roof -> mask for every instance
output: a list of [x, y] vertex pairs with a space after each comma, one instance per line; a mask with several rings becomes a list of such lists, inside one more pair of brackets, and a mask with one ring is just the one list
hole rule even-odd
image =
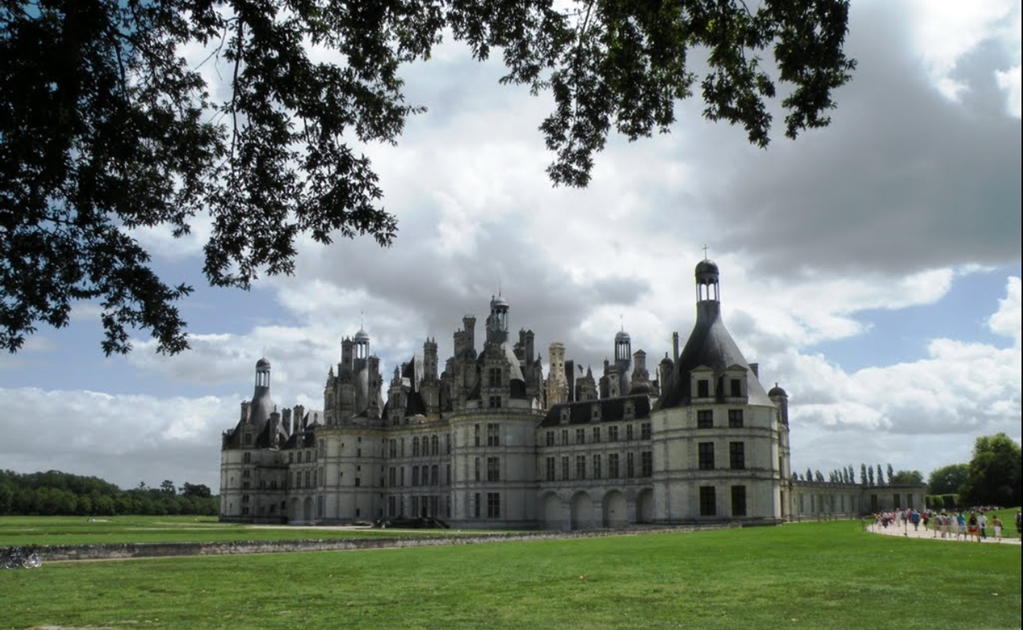
[[648, 417], [651, 409], [651, 398], [646, 395], [632, 395], [618, 397], [558, 404], [550, 408], [547, 414], [540, 423], [540, 427], [550, 427], [561, 426], [561, 410], [567, 408], [569, 412], [569, 424], [592, 424], [592, 408], [594, 404], [601, 406], [600, 422], [618, 422], [625, 419], [625, 407], [627, 401], [632, 401], [634, 407], [633, 419], [640, 419]]
[[697, 302], [697, 322], [673, 370], [671, 384], [666, 384], [658, 408], [669, 408], [688, 404], [691, 397], [691, 372], [698, 367], [710, 368], [716, 377], [722, 377], [724, 370], [738, 366], [748, 371], [747, 398], [749, 404], [774, 406], [724, 325], [720, 315], [720, 302], [713, 300]]

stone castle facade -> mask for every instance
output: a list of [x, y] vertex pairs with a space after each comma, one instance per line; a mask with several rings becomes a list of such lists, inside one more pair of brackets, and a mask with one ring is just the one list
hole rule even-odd
[[545, 379], [531, 330], [520, 330], [514, 343], [509, 336], [509, 303], [499, 296], [492, 299], [480, 350], [477, 346], [474, 316], [463, 317], [463, 328], [454, 333], [454, 352], [440, 373], [436, 340], [426, 339], [422, 354], [396, 368], [385, 386], [378, 358], [370, 353], [370, 337], [363, 329], [341, 343], [341, 361], [327, 373], [323, 411], [295, 407], [278, 412], [270, 397], [270, 363], [264, 358], [257, 362], [253, 399], [242, 403], [238, 424], [222, 435], [221, 520], [268, 523], [337, 524], [389, 518], [431, 516], [464, 528], [580, 529], [722, 521], [771, 524], [797, 518], [854, 513], [922, 503], [922, 488], [877, 490], [853, 484], [793, 482], [790, 467], [788, 396], [779, 386], [764, 390], [756, 364], [747, 363], [721, 320], [718, 266], [706, 259], [695, 267], [697, 321], [681, 353], [677, 339], [651, 378], [644, 350], [632, 352], [630, 336], [622, 330], [614, 336], [614, 361], [606, 361], [599, 381], [588, 368], [581, 376], [560, 342], [549, 344], [549, 372]]

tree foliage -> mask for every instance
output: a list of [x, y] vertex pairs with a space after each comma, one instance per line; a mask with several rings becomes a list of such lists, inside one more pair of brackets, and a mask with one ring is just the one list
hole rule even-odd
[[889, 475], [888, 480], [890, 484], [922, 484], [924, 481], [923, 474], [917, 470], [901, 470], [890, 472]]
[[935, 495], [957, 494], [968, 478], [969, 470], [969, 465], [965, 463], [957, 463], [938, 468], [932, 471], [928, 477], [929, 493]]
[[1023, 467], [1021, 456], [1021, 446], [1002, 432], [992, 436], [984, 436], [977, 438], [968, 470], [967, 478], [960, 490], [960, 495], [963, 502], [970, 505], [1019, 505], [1021, 501], [1021, 471]]
[[[174, 304], [193, 289], [167, 283], [152, 270], [150, 255], [133, 236], [133, 229], [163, 225], [177, 237], [189, 233], [198, 215], [209, 215], [213, 229], [205, 248], [204, 272], [211, 285], [246, 288], [260, 274], [291, 274], [300, 235], [326, 245], [336, 238], [369, 235], [386, 247], [396, 235], [396, 219], [382, 207], [378, 178], [359, 145], [397, 140], [408, 117], [424, 109], [404, 102], [401, 67], [428, 58], [444, 34], [467, 43], [477, 60], [499, 51], [508, 71], [501, 81], [552, 94], [555, 107], [540, 128], [554, 160], [547, 170], [554, 184], [586, 186], [594, 161], [612, 129], [632, 140], [671, 129], [677, 102], [700, 90], [706, 118], [743, 126], [751, 143], [766, 147], [773, 120], [768, 105], [781, 87], [785, 135], [793, 138], [806, 129], [828, 125], [834, 90], [848, 81], [855, 64], [842, 52], [848, 24], [848, 0], [765, 0], [751, 10], [743, 0], [670, 0], [657, 2], [513, 0], [0, 0], [0, 346], [13, 353], [40, 323], [65, 327], [73, 305], [84, 300], [100, 304], [106, 354], [129, 352], [134, 330], [150, 331], [160, 352], [175, 353], [187, 348], [186, 326]], [[707, 51], [706, 68], [697, 72], [688, 61], [692, 50]], [[183, 51], [205, 49], [206, 61], [188, 61]]]
[[186, 514], [215, 516], [219, 511], [219, 502], [206, 485], [185, 484], [181, 494], [175, 494], [173, 482], [165, 481], [160, 488], [147, 488], [143, 482], [135, 488], [125, 491], [115, 485], [94, 477], [87, 477], [56, 471], [22, 474], [0, 469], [0, 515], [78, 515], [85, 516]]

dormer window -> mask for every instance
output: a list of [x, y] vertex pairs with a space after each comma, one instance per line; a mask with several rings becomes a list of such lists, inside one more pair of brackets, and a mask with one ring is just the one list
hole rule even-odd
[[730, 397], [743, 397], [742, 388], [742, 384], [741, 379], [736, 378], [732, 378], [730, 381]]
[[570, 420], [570, 410], [567, 406], [561, 408], [560, 413], [560, 424], [568, 424]]
[[697, 382], [697, 398], [710, 398], [710, 381], [707, 379], [699, 379]]
[[591, 410], [591, 421], [600, 421], [601, 417], [601, 408], [600, 404], [593, 404]]
[[635, 410], [634, 401], [630, 400], [626, 400], [624, 407], [624, 420], [630, 420], [634, 419], [635, 415]]

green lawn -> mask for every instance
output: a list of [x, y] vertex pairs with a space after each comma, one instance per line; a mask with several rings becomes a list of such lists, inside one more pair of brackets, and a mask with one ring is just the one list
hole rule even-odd
[[218, 522], [215, 517], [153, 516], [116, 516], [91, 519], [86, 517], [0, 517], [0, 547], [38, 545], [74, 545], [108, 543], [207, 542], [345, 538], [376, 536], [447, 535], [462, 533], [449, 530], [410, 530], [364, 529], [357, 530], [315, 529], [291, 527], [268, 528]]
[[901, 630], [1021, 628], [1021, 571], [1020, 546], [960, 544], [866, 534], [857, 522], [829, 522], [746, 529], [353, 552], [331, 552], [44, 564], [40, 570], [0, 571], [0, 628], [28, 628], [40, 626], [131, 628], [557, 628], [688, 628], [757, 629], [780, 628], [875, 629], [893, 625]]

